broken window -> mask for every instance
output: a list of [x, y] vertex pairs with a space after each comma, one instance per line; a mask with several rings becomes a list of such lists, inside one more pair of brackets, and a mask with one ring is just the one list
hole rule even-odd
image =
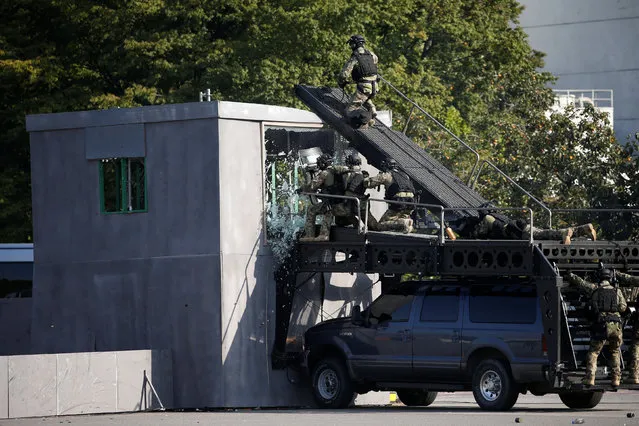
[[119, 213], [142, 212], [147, 211], [146, 182], [145, 162], [143, 158], [113, 158], [111, 159], [102, 159], [99, 166], [100, 176], [100, 193], [101, 211], [104, 213]]

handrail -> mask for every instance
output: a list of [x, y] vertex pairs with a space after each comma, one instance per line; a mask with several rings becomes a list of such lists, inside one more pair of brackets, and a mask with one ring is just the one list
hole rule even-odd
[[389, 86], [403, 98], [424, 114], [441, 128], [454, 138], [457, 141], [473, 153], [475, 154], [476, 160], [474, 165], [469, 175], [468, 186], [470, 183], [477, 167], [477, 166], [481, 160], [479, 153], [462, 140], [436, 119], [393, 85], [387, 80], [378, 74], [379, 78], [383, 81]]
[[470, 186], [473, 190], [485, 164], [487, 164], [492, 167], [512, 184], [538, 204], [542, 209], [546, 210], [549, 216], [548, 227], [551, 228], [552, 226], [552, 210], [526, 190], [518, 184], [511, 178], [498, 168], [498, 167], [488, 160], [482, 160], [482, 163], [472, 184]]
[[[427, 204], [414, 202], [404, 201], [399, 201], [383, 199], [375, 198], [367, 198], [367, 208], [365, 220], [365, 229], [368, 230], [368, 214], [370, 205], [369, 201], [383, 202], [391, 204], [398, 204], [424, 207], [429, 208], [436, 208], [440, 210], [440, 221], [443, 225], [444, 221], [444, 207], [440, 205]], [[442, 225], [440, 228], [440, 234], [439, 236], [441, 244], [444, 244], [445, 239], [445, 235], [444, 233], [445, 229]]]
[[[357, 211], [360, 212], [361, 205], [359, 197], [349, 196], [336, 195], [330, 194], [325, 194], [313, 192], [300, 192], [300, 195], [304, 195], [313, 196], [320, 198], [329, 198], [340, 199], [351, 200], [355, 201], [357, 207]], [[358, 236], [361, 232], [358, 226]], [[363, 233], [367, 233], [365, 228]]]
[[[458, 207], [456, 208], [444, 208], [443, 211], [462, 211], [469, 210], [488, 211], [501, 210], [520, 211], [527, 210], [529, 214], [530, 226], [529, 239], [529, 243], [533, 244], [534, 241], [533, 236], [533, 210], [528, 207], [489, 207], [485, 208], [469, 207]], [[442, 221], [441, 226], [443, 226], [443, 214], [442, 217]]]

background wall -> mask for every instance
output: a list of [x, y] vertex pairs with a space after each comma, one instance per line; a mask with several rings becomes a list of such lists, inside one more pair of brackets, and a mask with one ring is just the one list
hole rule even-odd
[[614, 127], [617, 138], [622, 142], [626, 140], [626, 136], [639, 131], [639, 57], [636, 53], [636, 43], [639, 38], [639, 2], [635, 0], [519, 0], [526, 7], [519, 21], [529, 37], [529, 41], [532, 47], [547, 54], [545, 69], [560, 77], [554, 89], [612, 89], [614, 97]]

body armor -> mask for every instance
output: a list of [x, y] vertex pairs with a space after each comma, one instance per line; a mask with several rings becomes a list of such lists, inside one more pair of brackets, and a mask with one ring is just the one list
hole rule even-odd
[[362, 82], [364, 77], [371, 77], [377, 75], [377, 66], [374, 62], [372, 54], [367, 50], [363, 51], [365, 53], [353, 52], [353, 56], [357, 59], [358, 65], [354, 67], [352, 73], [352, 77], [353, 81], [358, 82]]
[[404, 192], [409, 192], [413, 194], [415, 193], [414, 187], [409, 177], [405, 174], [401, 172], [395, 170], [391, 170], [390, 173], [391, 173], [393, 182], [388, 188], [385, 195], [385, 199], [389, 200], [393, 200], [396, 194]]
[[599, 288], [593, 293], [591, 303], [592, 307], [595, 314], [606, 313], [619, 313], [618, 303], [617, 292], [614, 288]]

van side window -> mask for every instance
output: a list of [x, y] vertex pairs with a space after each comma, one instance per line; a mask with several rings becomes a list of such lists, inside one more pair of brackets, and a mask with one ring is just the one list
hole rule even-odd
[[498, 323], [531, 324], [536, 321], [539, 306], [534, 287], [516, 286], [518, 287], [496, 286], [494, 287], [474, 287], [470, 289], [469, 308], [469, 318], [472, 323]]
[[389, 321], [396, 322], [407, 322], [409, 319], [411, 309], [414, 295], [385, 294], [381, 296], [373, 302], [368, 309], [369, 313], [369, 319], [372, 324], [376, 324]]
[[452, 291], [441, 290], [437, 291], [426, 291], [421, 311], [420, 318], [420, 322], [455, 322], [458, 320], [459, 308], [459, 289], [455, 289]]

